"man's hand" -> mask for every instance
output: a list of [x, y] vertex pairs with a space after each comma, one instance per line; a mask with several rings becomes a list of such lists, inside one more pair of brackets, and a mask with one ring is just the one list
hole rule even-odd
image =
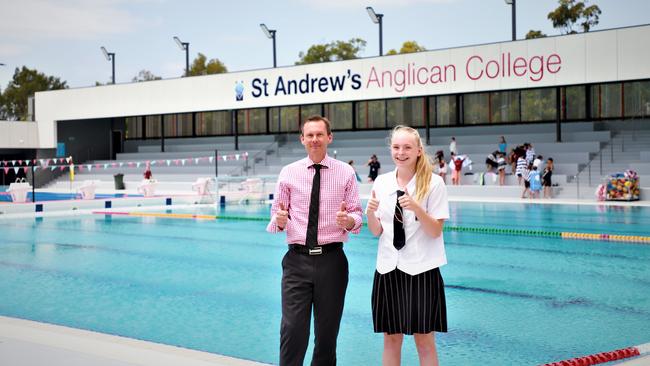
[[347, 205], [345, 201], [344, 200], [341, 204], [340, 209], [336, 214], [336, 219], [337, 225], [341, 228], [346, 230], [350, 230], [354, 225], [354, 219], [348, 215], [347, 210]]
[[288, 212], [285, 207], [283, 203], [279, 203], [279, 208], [276, 212], [276, 224], [279, 229], [282, 230], [286, 227], [288, 219]]

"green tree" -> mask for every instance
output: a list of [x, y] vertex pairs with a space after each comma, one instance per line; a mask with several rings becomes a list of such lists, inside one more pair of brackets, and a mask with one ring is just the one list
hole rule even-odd
[[41, 91], [63, 89], [67, 88], [66, 82], [61, 80], [57, 77], [48, 76], [33, 69], [23, 66], [22, 68], [16, 68], [12, 80], [9, 82], [0, 99], [0, 119], [11, 120], [27, 120], [28, 98], [34, 96], [35, 92]]
[[341, 60], [358, 59], [358, 53], [364, 49], [366, 45], [366, 41], [359, 38], [354, 38], [347, 41], [334, 41], [327, 44], [319, 44], [313, 45], [308, 49], [307, 53], [300, 52], [299, 55], [300, 60], [295, 63], [296, 65], [311, 64]]
[[194, 76], [214, 74], [225, 73], [227, 72], [227, 67], [220, 60], [216, 59], [211, 59], [208, 61], [206, 56], [202, 53], [198, 53], [197, 57], [193, 61], [190, 67], [189, 75]]
[[572, 28], [577, 24], [581, 27], [583, 32], [587, 32], [599, 23], [599, 17], [602, 12], [598, 6], [596, 5], [587, 6], [587, 0], [583, 1], [571, 0], [559, 0], [559, 6], [553, 11], [548, 14], [548, 19], [552, 21], [554, 28], [560, 29], [563, 34], [573, 34], [578, 32]]
[[530, 31], [526, 34], [525, 39], [530, 39], [543, 38], [547, 36], [547, 35], [543, 33], [539, 30], [528, 30]]
[[[418, 52], [424, 51], [426, 50], [424, 46], [419, 45], [416, 41], [405, 41], [400, 49], [399, 54], [413, 53]], [[392, 49], [387, 52], [387, 55], [394, 55], [398, 54], [398, 52], [394, 49]]]
[[153, 73], [147, 70], [141, 70], [134, 78], [133, 76], [132, 82], [140, 82], [156, 80], [161, 80], [162, 78], [153, 74]]

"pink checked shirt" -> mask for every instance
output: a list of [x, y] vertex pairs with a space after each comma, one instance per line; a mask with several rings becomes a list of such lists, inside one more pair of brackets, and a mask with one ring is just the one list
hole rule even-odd
[[[319, 218], [318, 227], [318, 243], [323, 244], [335, 242], [346, 242], [348, 238], [348, 231], [336, 225], [336, 214], [339, 210], [342, 202], [346, 202], [348, 214], [354, 218], [355, 224], [350, 232], [359, 234], [362, 223], [362, 212], [355, 173], [352, 167], [347, 164], [326, 155], [320, 164], [324, 166], [321, 170]], [[315, 171], [311, 165], [315, 164], [307, 157], [284, 167], [280, 173], [271, 210], [271, 220], [267, 227], [267, 232], [276, 233], [282, 231], [276, 226], [275, 215], [281, 202], [289, 212], [289, 219], [285, 228], [288, 244], [304, 244], [306, 239], [310, 198], [312, 183]]]

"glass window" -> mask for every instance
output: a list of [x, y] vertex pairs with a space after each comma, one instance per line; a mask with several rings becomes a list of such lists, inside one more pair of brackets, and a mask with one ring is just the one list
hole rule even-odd
[[630, 117], [637, 118], [650, 116], [650, 81], [640, 81], [638, 82], [629, 82], [624, 84], [624, 109], [625, 117]]
[[425, 102], [424, 98], [403, 98], [401, 99], [392, 99], [387, 101], [388, 127], [392, 127], [397, 125], [418, 126], [424, 126], [426, 115]]
[[139, 139], [143, 137], [142, 125], [141, 121], [141, 117], [128, 117], [125, 119], [126, 123], [126, 128], [125, 139]]
[[174, 114], [164, 115], [165, 135], [167, 137], [171, 137], [192, 136], [192, 113], [186, 113], [182, 114]]
[[489, 93], [473, 93], [463, 95], [463, 117], [464, 123], [469, 125], [474, 124], [487, 123], [489, 120]]
[[521, 90], [521, 115], [522, 121], [528, 122], [531, 121], [551, 121], [556, 119], [556, 88], [546, 88], [542, 89], [537, 89]]
[[352, 129], [352, 105], [351, 101], [346, 103], [332, 103], [324, 105], [325, 112], [325, 116], [330, 122], [333, 130], [337, 130]]
[[586, 119], [586, 107], [585, 86], [573, 86], [571, 87], [563, 87], [562, 90], [563, 103], [562, 120], [569, 120]]
[[611, 84], [605, 84], [593, 85], [591, 86], [592, 96], [592, 116], [595, 118], [612, 118], [621, 117], [621, 88], [622, 84], [618, 83]]
[[231, 116], [231, 111], [218, 111], [216, 112], [205, 112], [197, 113], [196, 120], [196, 132], [198, 136], [233, 135], [232, 129]]
[[457, 125], [456, 104], [457, 97], [454, 95], [447, 95], [443, 96], [429, 97], [429, 105], [430, 121], [431, 125], [442, 126]]
[[278, 107], [270, 108], [270, 125], [269, 127], [271, 132], [295, 132], [299, 131], [301, 122], [300, 115], [300, 108], [297, 106], [292, 106], [288, 107]]
[[258, 109], [253, 109], [237, 110], [237, 117], [238, 135], [247, 134], [266, 133], [266, 108], [256, 108]]
[[386, 100], [378, 100], [376, 101], [363, 101], [357, 103], [356, 113], [357, 129], [386, 128], [385, 114], [386, 108]]
[[145, 134], [146, 138], [157, 138], [161, 137], [161, 115], [156, 115], [154, 116], [145, 116]]
[[490, 109], [491, 117], [490, 122], [497, 123], [518, 122], [520, 121], [519, 110], [519, 91], [506, 91], [504, 92], [496, 92], [490, 93]]
[[315, 115], [322, 115], [322, 105], [320, 104], [313, 104], [309, 105], [304, 105], [300, 107], [300, 122], [304, 121], [308, 118]]

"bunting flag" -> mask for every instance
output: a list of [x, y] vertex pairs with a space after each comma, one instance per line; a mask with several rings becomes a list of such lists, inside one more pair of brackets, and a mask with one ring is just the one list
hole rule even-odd
[[4, 168], [4, 173], [7, 174], [8, 174], [9, 168], [10, 167], [4, 167], [3, 170]]
[[23, 169], [25, 174], [27, 174], [29, 168], [28, 167], [24, 167]]
[[[119, 161], [107, 163], [103, 163], [85, 164], [85, 166], [78, 166], [79, 171], [85, 168], [89, 171], [93, 168], [98, 169], [102, 168], [107, 170], [109, 167], [116, 168], [121, 168], [125, 167], [134, 168], [140, 168], [143, 164], [156, 165], [164, 165], [171, 166], [172, 162], [177, 166], [182, 165], [193, 164], [198, 165], [206, 162], [213, 163], [215, 158], [224, 161], [228, 161], [232, 160], [239, 161], [248, 159], [248, 151], [242, 153], [238, 153], [226, 155], [192, 157], [175, 159], [148, 160], [140, 161]], [[43, 169], [49, 167], [53, 170], [57, 168], [61, 169], [61, 166], [66, 166], [65, 161], [72, 166], [73, 157], [65, 158], [45, 158], [20, 160], [4, 160], [0, 161], [0, 167], [6, 168], [5, 171], [7, 171], [11, 168], [17, 168], [32, 167], [35, 171], [39, 166]]]
[[19, 168], [18, 167], [14, 167], [13, 169], [15, 174], [18, 174]]

